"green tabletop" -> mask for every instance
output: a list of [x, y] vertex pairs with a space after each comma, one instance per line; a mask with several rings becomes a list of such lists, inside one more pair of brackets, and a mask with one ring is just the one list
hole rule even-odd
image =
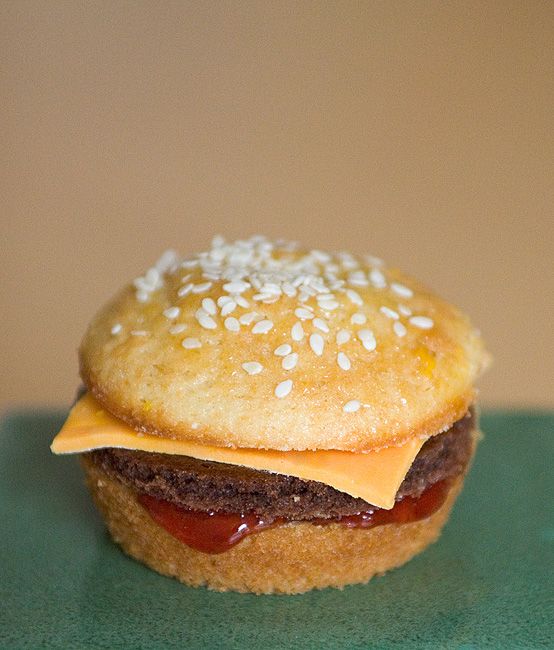
[[481, 418], [485, 436], [465, 488], [440, 541], [409, 564], [365, 585], [293, 596], [261, 596], [213, 593], [203, 589], [191, 589], [157, 574], [128, 558], [110, 541], [84, 487], [76, 458], [50, 456], [48, 444], [64, 419], [61, 413], [16, 412], [4, 419], [0, 435], [0, 647], [5, 648], [315, 648], [529, 648], [554, 647], [554, 508], [553, 503], [554, 413], [488, 412]]

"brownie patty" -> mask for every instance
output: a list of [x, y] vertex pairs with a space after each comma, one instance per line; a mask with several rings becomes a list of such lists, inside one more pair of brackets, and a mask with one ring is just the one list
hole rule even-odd
[[[296, 520], [333, 517], [365, 511], [372, 507], [366, 501], [351, 496], [322, 483], [228, 464], [200, 460], [185, 456], [178, 456], [113, 448], [107, 448], [88, 452], [92, 460], [111, 476], [139, 492], [169, 501], [181, 507], [202, 511], [239, 512], [253, 512], [273, 517], [284, 517]], [[447, 431], [429, 439], [421, 449], [399, 489], [396, 500], [408, 495], [417, 497], [428, 487], [438, 481], [462, 474], [471, 455], [471, 434], [474, 424], [474, 416], [471, 410], [466, 416], [457, 422]]]

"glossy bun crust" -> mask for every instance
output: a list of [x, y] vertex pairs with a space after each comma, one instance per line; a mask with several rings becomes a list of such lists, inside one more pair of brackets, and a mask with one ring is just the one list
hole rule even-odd
[[372, 577], [402, 565], [437, 539], [463, 483], [463, 477], [456, 479], [442, 507], [428, 519], [406, 524], [390, 524], [367, 530], [345, 528], [339, 525], [315, 526], [309, 523], [290, 524], [249, 536], [227, 552], [215, 555], [206, 554], [190, 548], [173, 537], [155, 522], [138, 502], [136, 493], [112, 478], [85, 456], [81, 460], [96, 504], [103, 516], [113, 538], [127, 554], [160, 573], [177, 579], [190, 586], [204, 586], [217, 591], [293, 594], [326, 587], [343, 587], [349, 584], [365, 583]]
[[462, 313], [398, 271], [385, 268], [377, 259], [293, 249], [290, 245], [275, 245], [260, 237], [246, 241], [227, 244], [218, 239], [209, 251], [184, 261], [168, 256], [116, 296], [93, 320], [80, 347], [81, 375], [86, 386], [107, 410], [143, 432], [217, 445], [288, 450], [320, 449], [367, 450], [400, 442], [415, 435], [428, 436], [445, 430], [465, 414], [474, 398], [474, 382], [487, 361], [480, 336]]

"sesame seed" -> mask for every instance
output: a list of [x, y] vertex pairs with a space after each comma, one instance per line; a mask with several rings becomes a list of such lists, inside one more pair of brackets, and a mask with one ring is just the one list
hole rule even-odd
[[152, 293], [164, 286], [164, 274], [168, 273], [175, 267], [176, 261], [176, 254], [172, 251], [166, 251], [159, 259], [154, 266], [148, 269], [143, 276], [135, 279], [132, 283], [136, 289], [135, 297], [139, 302], [144, 303], [148, 301]]
[[320, 308], [325, 311], [331, 311], [339, 307], [339, 303], [337, 301], [333, 300], [319, 300], [318, 303]]
[[284, 282], [282, 285], [282, 290], [284, 294], [290, 297], [294, 297], [296, 295], [297, 291], [295, 287], [291, 284], [288, 282]]
[[412, 310], [408, 307], [406, 305], [400, 304], [399, 303], [398, 308], [399, 313], [405, 316], [411, 316], [412, 314]]
[[405, 336], [407, 332], [406, 327], [399, 321], [395, 321], [393, 324], [393, 329], [396, 335], [401, 338]]
[[414, 316], [409, 319], [409, 321], [411, 324], [421, 329], [431, 329], [434, 325], [434, 321], [430, 318], [423, 316]]
[[283, 369], [288, 370], [290, 370], [294, 368], [297, 364], [298, 358], [298, 354], [296, 353], [292, 353], [285, 356], [282, 360], [282, 365]]
[[201, 347], [201, 342], [196, 338], [185, 338], [182, 342], [182, 347], [186, 349], [196, 349]]
[[117, 323], [113, 325], [111, 329], [111, 333], [112, 335], [116, 335], [121, 332], [122, 328], [122, 325], [119, 323]]
[[291, 353], [292, 349], [292, 347], [288, 344], [283, 344], [279, 346], [274, 350], [274, 354], [277, 356], [285, 356]]
[[227, 317], [224, 322], [224, 325], [227, 330], [234, 332], [238, 332], [240, 329], [240, 324], [238, 320], [236, 318], [232, 317]]
[[308, 309], [301, 307], [295, 309], [295, 314], [299, 319], [304, 320], [314, 319], [314, 314]]
[[262, 287], [263, 292], [272, 294], [279, 295], [282, 293], [281, 287], [275, 282], [265, 282]]
[[234, 311], [237, 306], [236, 302], [232, 300], [230, 300], [230, 301], [224, 304], [221, 308], [221, 315], [224, 317], [228, 315]]
[[372, 284], [375, 288], [381, 289], [386, 287], [386, 281], [385, 277], [382, 272], [378, 269], [375, 268], [370, 271], [369, 275], [369, 279]]
[[325, 263], [329, 261], [330, 261], [331, 258], [329, 254], [324, 251], [318, 250], [319, 249], [314, 249], [310, 251], [310, 255], [317, 261], [321, 263]]
[[189, 283], [179, 288], [177, 294], [179, 297], [183, 297], [187, 295], [191, 292], [193, 288], [193, 284]]
[[392, 282], [390, 286], [393, 292], [402, 297], [407, 298], [411, 298], [413, 295], [413, 291], [407, 287], [399, 283]]
[[358, 268], [359, 267], [359, 263], [353, 258], [349, 255], [346, 255], [342, 257], [341, 262], [342, 267], [346, 270], [354, 270]]
[[317, 294], [317, 290], [311, 286], [310, 286], [306, 284], [302, 286], [302, 292], [310, 297], [314, 296]]
[[193, 286], [192, 291], [195, 294], [202, 293], [210, 289], [212, 285], [212, 282], [204, 282], [206, 283], [201, 283], [197, 285]]
[[146, 336], [150, 333], [148, 331], [144, 330], [132, 330], [130, 333], [131, 335], [136, 336]]
[[310, 335], [309, 339], [309, 343], [312, 350], [317, 356], [321, 356], [323, 354], [324, 346], [324, 339], [319, 333], [315, 333]]
[[203, 328], [208, 329], [216, 329], [217, 325], [216, 321], [208, 314], [202, 309], [198, 309], [195, 314], [196, 319]]
[[329, 333], [329, 328], [327, 324], [323, 319], [319, 318], [314, 318], [312, 322], [314, 326], [315, 327], [325, 333]]
[[334, 263], [329, 263], [325, 265], [324, 269], [324, 273], [326, 277], [329, 277], [337, 274], [340, 270], [340, 266]]
[[291, 391], [293, 386], [293, 382], [289, 379], [282, 382], [277, 385], [274, 392], [275, 396], [280, 399], [286, 397]]
[[359, 312], [352, 315], [350, 321], [353, 324], [362, 325], [366, 323], [367, 322], [367, 318], [364, 313], [359, 313]]
[[257, 334], [264, 334], [269, 332], [274, 326], [272, 321], [264, 319], [256, 323], [252, 328], [252, 333]]
[[340, 368], [346, 371], [350, 369], [351, 367], [351, 363], [349, 357], [343, 352], [339, 352], [337, 356], [337, 362]]
[[353, 286], [363, 287], [368, 286], [369, 283], [362, 271], [356, 271], [349, 274], [348, 279], [349, 284]]
[[362, 329], [357, 332], [357, 336], [366, 350], [371, 351], [375, 350], [376, 346], [376, 340], [374, 335], [372, 331], [368, 329]]
[[263, 365], [257, 362], [246, 362], [242, 364], [242, 368], [250, 375], [254, 375], [258, 374], [263, 371]]
[[179, 316], [180, 312], [180, 311], [179, 307], [173, 306], [164, 310], [163, 313], [164, 316], [169, 319], [173, 319]]
[[[377, 345], [374, 335], [367, 324], [375, 315], [366, 313], [364, 292], [357, 287], [389, 288], [388, 298], [397, 298], [394, 302], [382, 301], [381, 313], [391, 320], [392, 330], [397, 337], [407, 336], [408, 320], [412, 326], [429, 329], [434, 322], [426, 316], [413, 316], [408, 304], [415, 291], [398, 281], [388, 281], [382, 261], [370, 256], [358, 256], [343, 252], [333, 254], [317, 250], [302, 254], [296, 245], [282, 241], [273, 242], [261, 236], [255, 236], [244, 240], [228, 241], [219, 236], [214, 238], [210, 248], [191, 259], [178, 260], [174, 252], [166, 255], [133, 282], [137, 301], [147, 302], [157, 290], [163, 287], [169, 273], [173, 275], [179, 300], [160, 310], [169, 321], [168, 332], [179, 333], [187, 326], [179, 321], [184, 313], [181, 301], [191, 294], [200, 294], [196, 319], [201, 327], [212, 331], [221, 325], [229, 331], [239, 332], [242, 325], [254, 333], [266, 333], [285, 334], [271, 319], [268, 305], [287, 298], [295, 300], [279, 311], [294, 315], [288, 342], [277, 346], [275, 355], [285, 358], [292, 354], [292, 345], [307, 338], [312, 351], [319, 356], [323, 355], [326, 343], [325, 337], [332, 335], [339, 347], [356, 337], [368, 351], [374, 350]], [[334, 351], [339, 367], [345, 368], [353, 357], [346, 346]], [[331, 313], [335, 310], [340, 313], [343, 329], [336, 330]], [[307, 328], [305, 322], [313, 322], [313, 328]], [[215, 286], [220, 293], [211, 296]], [[350, 321], [351, 331], [345, 326]]]
[[154, 265], [162, 275], [168, 273], [173, 273], [177, 270], [179, 261], [179, 256], [174, 250], [170, 249], [164, 252]]
[[361, 405], [360, 401], [356, 400], [351, 400], [344, 404], [343, 409], [344, 412], [351, 413], [358, 411], [360, 409]]
[[136, 298], [139, 302], [143, 303], [148, 301], [150, 295], [148, 291], [140, 290], [136, 292]]
[[251, 312], [244, 314], [239, 318], [239, 322], [244, 325], [250, 325], [257, 317], [258, 319], [258, 314], [255, 312]]
[[336, 344], [341, 345], [349, 341], [351, 337], [351, 333], [348, 330], [342, 329], [337, 332], [336, 339]]
[[304, 330], [301, 323], [300, 322], [296, 322], [291, 329], [291, 335], [293, 340], [299, 342], [297, 341], [301, 341], [304, 337]]
[[398, 320], [399, 318], [399, 314], [395, 311], [386, 306], [381, 306], [380, 308], [380, 312], [384, 314], [386, 316], [391, 319]]
[[160, 281], [160, 277], [161, 273], [157, 268], [153, 267], [148, 269], [144, 277], [144, 279], [148, 285], [152, 288], [156, 287]]
[[360, 306], [363, 305], [363, 301], [359, 294], [354, 290], [352, 289], [347, 289], [346, 291], [346, 295], [352, 303]]
[[243, 296], [239, 295], [234, 295], [233, 297], [236, 303], [240, 306], [244, 308], [249, 308], [250, 304]]
[[223, 285], [223, 288], [226, 292], [239, 294], [244, 292], [251, 286], [250, 283], [239, 280], [235, 281], [229, 282]]
[[217, 308], [216, 304], [212, 298], [204, 298], [202, 301], [202, 308], [210, 315], [215, 315], [217, 312]]

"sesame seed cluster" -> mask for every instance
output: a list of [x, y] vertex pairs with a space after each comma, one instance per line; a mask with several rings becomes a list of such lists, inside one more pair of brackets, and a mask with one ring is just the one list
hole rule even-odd
[[[257, 354], [256, 345], [250, 346], [251, 356], [240, 363], [240, 371], [249, 376], [262, 375], [268, 363], [280, 362], [283, 378], [272, 387], [273, 399], [286, 399], [295, 389], [294, 371], [300, 366], [304, 355], [313, 355], [347, 373], [358, 363], [371, 363], [380, 346], [379, 331], [398, 339], [435, 327], [430, 315], [415, 312], [413, 304], [415, 289], [396, 281], [380, 259], [369, 255], [356, 256], [346, 252], [330, 253], [319, 250], [302, 251], [295, 242], [269, 240], [261, 235], [229, 243], [219, 236], [213, 239], [210, 250], [181, 260], [174, 251], [165, 252], [155, 265], [134, 281], [135, 296], [138, 303], [148, 303], [170, 278], [176, 288], [173, 303], [161, 310], [168, 323], [168, 334], [181, 337], [182, 354], [201, 354], [203, 346], [214, 345], [210, 333], [224, 330], [231, 336], [252, 335], [260, 340], [277, 330], [283, 322], [292, 323], [286, 332], [277, 332], [285, 341], [274, 348], [270, 360], [261, 347]], [[340, 405], [344, 413], [355, 413], [365, 406], [356, 394]], [[278, 323], [266, 316], [267, 305], [278, 304], [280, 314], [288, 316]], [[368, 291], [383, 297], [377, 308], [373, 299], [369, 305], [364, 298]], [[124, 327], [118, 322], [111, 324], [111, 336], [122, 336]], [[132, 329], [131, 336], [149, 336], [148, 330]], [[186, 335], [190, 328], [195, 335]]]

